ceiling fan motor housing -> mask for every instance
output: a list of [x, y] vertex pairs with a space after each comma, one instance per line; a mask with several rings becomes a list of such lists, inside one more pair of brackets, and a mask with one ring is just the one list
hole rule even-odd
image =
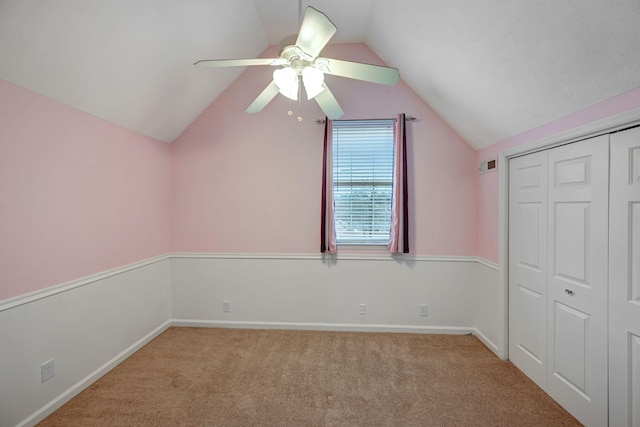
[[280, 42], [279, 47], [279, 57], [288, 61], [293, 64], [295, 60], [303, 60], [308, 62], [313, 60], [313, 58], [307, 54], [300, 48], [296, 44], [297, 39], [297, 35], [292, 35], [285, 38]]

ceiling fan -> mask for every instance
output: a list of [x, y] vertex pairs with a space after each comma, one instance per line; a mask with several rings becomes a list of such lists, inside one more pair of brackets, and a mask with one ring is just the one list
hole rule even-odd
[[278, 58], [203, 60], [197, 61], [194, 65], [198, 67], [221, 67], [267, 65], [280, 67], [273, 72], [273, 80], [247, 108], [245, 112], [254, 113], [260, 112], [279, 92], [291, 100], [297, 100], [300, 92], [300, 81], [301, 79], [308, 99], [314, 98], [329, 119], [337, 119], [345, 113], [324, 81], [324, 74], [334, 75], [393, 86], [399, 79], [399, 71], [395, 68], [328, 58], [319, 56], [322, 50], [333, 36], [337, 29], [325, 14], [309, 6], [306, 11], [298, 34], [281, 40]]

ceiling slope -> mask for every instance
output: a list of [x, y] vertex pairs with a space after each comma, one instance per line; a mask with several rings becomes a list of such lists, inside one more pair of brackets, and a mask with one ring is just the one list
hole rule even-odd
[[51, 3], [37, 0], [0, 0], [0, 78], [159, 140], [171, 142], [241, 73], [242, 68], [199, 70], [191, 65], [198, 59], [255, 58], [269, 45], [278, 44], [283, 37], [297, 32], [304, 9], [309, 4], [326, 13], [339, 29], [332, 43], [364, 42], [391, 66], [398, 67], [403, 80], [475, 148], [480, 148], [562, 117], [640, 86], [640, 2], [636, 0], [605, 2], [598, 0], [458, 0], [454, 1], [426, 0], [319, 0], [312, 2], [305, 0], [113, 0], [109, 1], [59, 0]]
[[633, 0], [606, 2], [598, 0], [481, 0], [432, 1], [407, 0], [400, 2], [374, 1], [372, 19], [366, 41], [385, 61], [400, 69], [402, 78], [418, 95], [435, 109], [459, 134], [477, 149], [555, 120], [604, 100], [640, 86], [640, 2]]
[[194, 69], [192, 63], [203, 57], [254, 57], [268, 46], [254, 3], [250, 0], [217, 1], [203, 0], [174, 1], [170, 0], [121, 0], [99, 1], [71, 0], [47, 1], [23, 0], [0, 0], [0, 78], [52, 98], [109, 121], [163, 141], [171, 142], [239, 75], [242, 69], [224, 69], [213, 75]]

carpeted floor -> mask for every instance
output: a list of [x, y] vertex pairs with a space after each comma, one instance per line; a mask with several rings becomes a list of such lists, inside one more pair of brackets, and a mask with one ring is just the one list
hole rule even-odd
[[499, 359], [473, 336], [299, 331], [171, 328], [161, 335], [42, 422], [41, 426], [486, 426], [572, 426], [580, 424], [510, 363]]

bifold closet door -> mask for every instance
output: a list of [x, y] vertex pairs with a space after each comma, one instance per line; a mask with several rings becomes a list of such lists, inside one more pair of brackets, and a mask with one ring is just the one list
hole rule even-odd
[[610, 234], [609, 308], [610, 312], [609, 338], [610, 346], [610, 368], [609, 372], [610, 396], [610, 426], [640, 426], [640, 127], [611, 135], [611, 155]]
[[521, 370], [585, 425], [593, 426], [607, 425], [608, 415], [607, 335], [609, 167], [609, 137], [606, 135], [509, 160], [509, 359]]
[[585, 425], [606, 426], [608, 421], [608, 377], [607, 373], [608, 335], [607, 305], [608, 287], [609, 134], [549, 150], [548, 159], [549, 174], [548, 191], [548, 349], [547, 392]]
[[542, 388], [546, 390], [547, 352], [547, 169], [547, 152], [543, 151], [510, 160], [509, 165], [509, 359], [530, 378]]

